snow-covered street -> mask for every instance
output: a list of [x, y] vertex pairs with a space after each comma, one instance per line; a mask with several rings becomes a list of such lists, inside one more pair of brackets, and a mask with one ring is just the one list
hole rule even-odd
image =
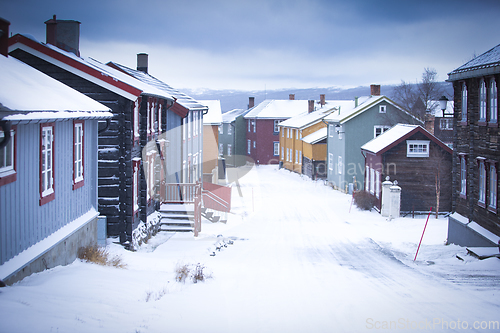
[[[240, 171], [239, 187], [233, 184], [232, 209], [227, 224], [204, 222], [199, 237], [195, 239], [192, 233], [178, 234], [159, 233], [137, 252], [130, 252], [108, 240], [110, 252], [121, 256], [128, 268], [119, 269], [76, 261], [72, 264], [35, 274], [12, 286], [0, 289], [0, 332], [333, 332], [358, 332], [374, 330], [395, 331], [426, 329], [432, 331], [499, 331], [500, 313], [500, 260], [494, 258], [481, 261], [466, 255], [466, 248], [446, 244], [447, 219], [430, 217], [417, 260], [413, 261], [427, 216], [413, 219], [409, 217], [389, 221], [374, 212], [361, 211], [351, 204], [351, 197], [305, 177], [271, 166], [260, 166]], [[201, 264], [212, 277], [201, 283], [175, 282], [175, 269], [178, 264]], [[214, 256], [209, 256], [213, 247], [221, 239], [234, 241]]]

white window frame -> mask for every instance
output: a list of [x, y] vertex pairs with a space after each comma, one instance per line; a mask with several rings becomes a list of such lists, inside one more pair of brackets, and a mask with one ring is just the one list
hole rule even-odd
[[330, 153], [328, 155], [328, 166], [329, 170], [333, 171], [333, 155], [334, 154]]
[[298, 163], [299, 161], [298, 154], [298, 150], [295, 150], [295, 163]]
[[479, 121], [482, 122], [486, 122], [487, 108], [487, 92], [486, 83], [484, 79], [481, 79], [480, 83], [479, 94], [479, 114], [480, 118]]
[[227, 126], [227, 135], [232, 135], [232, 127], [231, 123], [228, 123]]
[[468, 112], [467, 108], [467, 104], [468, 96], [466, 82], [462, 83], [461, 98], [461, 104], [462, 102], [461, 111], [461, 121], [463, 122], [467, 122], [467, 112]]
[[489, 202], [488, 206], [493, 209], [497, 209], [497, 199], [498, 177], [497, 172], [496, 165], [492, 163], [489, 167]]
[[453, 130], [453, 118], [449, 117], [450, 118], [441, 118], [440, 121], [440, 129], [443, 130]]
[[251, 140], [247, 140], [247, 154], [251, 154]]
[[[14, 142], [15, 138], [15, 131], [10, 129], [10, 136], [11, 134], [10, 140], [5, 148], [0, 149], [0, 178], [11, 174], [15, 172], [15, 146]], [[5, 137], [4, 131], [0, 131], [0, 141], [3, 141], [4, 135]]]
[[479, 177], [478, 182], [479, 180], [478, 189], [478, 201], [479, 203], [484, 205], [486, 202], [486, 172], [485, 161], [483, 160], [478, 160], [479, 164], [478, 168], [479, 173]]
[[253, 133], [256, 133], [256, 120], [253, 120]]
[[365, 191], [369, 192], [370, 178], [370, 168], [369, 166], [365, 166], [365, 176], [366, 180], [365, 185]]
[[424, 140], [407, 140], [407, 157], [429, 157], [429, 155], [430, 141]]
[[248, 127], [248, 131], [250, 134], [251, 130], [251, 120], [249, 119], [247, 121]]
[[218, 128], [219, 134], [224, 134], [223, 125], [223, 124], [219, 125]]
[[279, 142], [276, 141], [274, 142], [273, 143], [274, 156], [279, 156]]
[[[389, 126], [379, 125], [375, 125], [374, 128], [374, 138], [382, 134], [386, 131], [390, 129], [390, 127]], [[381, 131], [380, 132], [377, 136], [377, 131]]]
[[286, 153], [286, 161], [289, 162], [289, 156], [290, 152], [289, 154], [289, 148], [287, 148]]
[[282, 145], [281, 150], [281, 160], [284, 160], [284, 148]]
[[73, 185], [74, 185], [84, 180], [84, 125], [83, 121], [74, 122], [74, 137], [73, 141], [74, 145], [73, 164], [74, 162]]
[[219, 155], [223, 155], [223, 150], [224, 146], [223, 148], [223, 143], [219, 143], [218, 151]]
[[498, 93], [497, 89], [496, 80], [495, 79], [491, 79], [490, 84], [490, 107], [489, 105], [490, 111], [490, 117], [489, 122], [492, 123], [497, 123], [498, 121]]
[[466, 156], [460, 156], [460, 193], [463, 197], [467, 195], [467, 161]]
[[343, 172], [343, 165], [342, 156], [339, 155], [337, 161], [338, 174], [342, 174]]
[[370, 168], [370, 192], [372, 195], [375, 194], [375, 170], [372, 168]]
[[387, 106], [385, 105], [379, 105], [379, 113], [386, 113], [387, 110]]
[[232, 144], [227, 144], [227, 156], [232, 156]]
[[53, 166], [54, 158], [54, 125], [50, 125], [46, 126], [45, 125], [41, 127], [41, 145], [40, 154], [41, 158], [40, 169], [41, 182], [40, 183], [41, 188], [40, 192], [42, 198], [46, 197], [54, 193], [54, 164]]
[[333, 137], [334, 135], [335, 129], [334, 131], [334, 126], [333, 124], [329, 124], [329, 137]]
[[380, 196], [380, 184], [381, 176], [379, 171], [375, 171], [375, 194], [376, 198], [379, 198]]
[[133, 185], [132, 183], [133, 189], [133, 205], [134, 215], [139, 209], [139, 174], [140, 164], [141, 160], [139, 158], [135, 158], [133, 161]]
[[281, 121], [279, 120], [274, 120], [274, 130], [275, 134], [277, 132], [279, 132], [279, 126], [278, 126]]

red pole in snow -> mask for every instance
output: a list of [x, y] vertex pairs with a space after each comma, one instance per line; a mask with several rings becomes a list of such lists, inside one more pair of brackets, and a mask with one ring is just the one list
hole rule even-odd
[[432, 207], [431, 207], [425, 224], [421, 238], [415, 255], [414, 260], [415, 261], [417, 257], [420, 246], [424, 235], [429, 218], [432, 211]]

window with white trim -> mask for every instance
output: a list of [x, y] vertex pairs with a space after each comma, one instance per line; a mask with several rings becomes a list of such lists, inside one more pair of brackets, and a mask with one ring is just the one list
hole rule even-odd
[[498, 181], [497, 174], [496, 165], [492, 163], [489, 167], [489, 194], [488, 192], [489, 198], [489, 207], [493, 209], [497, 209], [497, 197]]
[[248, 128], [248, 132], [251, 132], [251, 120], [247, 120]]
[[274, 131], [275, 133], [279, 132], [279, 126], [278, 126], [281, 121], [282, 120], [274, 120]]
[[381, 176], [379, 171], [375, 171], [375, 194], [378, 199], [380, 196], [380, 184]]
[[41, 199], [40, 204], [42, 205], [54, 198], [54, 151], [53, 147], [54, 143], [54, 124], [43, 124], [41, 127], [40, 152], [40, 197]]
[[223, 143], [220, 143], [218, 149], [219, 156], [220, 155], [224, 154], [223, 153]]
[[482, 78], [480, 82], [479, 97], [479, 109], [480, 117], [479, 121], [482, 122], [486, 122], [486, 115], [487, 111], [486, 104], [487, 98], [486, 93], [487, 95], [486, 82]]
[[295, 150], [295, 163], [298, 163], [299, 162], [298, 155], [298, 150]]
[[256, 120], [254, 120], [252, 121], [253, 125], [253, 133], [256, 133]]
[[329, 136], [329, 137], [333, 137], [334, 135], [334, 128], [333, 124], [329, 124], [329, 130], [328, 128]]
[[372, 168], [370, 168], [370, 193], [373, 194], [375, 193], [375, 170]]
[[453, 118], [441, 118], [440, 121], [440, 129], [443, 130], [453, 130]]
[[460, 156], [460, 181], [461, 179], [460, 186], [460, 193], [462, 196], [466, 196], [467, 192], [466, 188], [467, 186], [467, 169], [466, 156]]
[[296, 140], [299, 140], [299, 130], [298, 129], [294, 131], [296, 131]]
[[302, 164], [302, 151], [299, 151], [299, 159], [298, 163], [301, 164]]
[[479, 160], [479, 189], [478, 188], [479, 195], [478, 201], [482, 204], [485, 204], [486, 200], [486, 171], [485, 164], [483, 160]]
[[284, 160], [284, 148], [282, 145], [281, 150], [281, 160]]
[[343, 165], [342, 156], [338, 156], [337, 165], [338, 170], [338, 174], [342, 174], [343, 170]]
[[232, 154], [232, 146], [231, 144], [227, 144], [227, 156], [231, 156]]
[[429, 147], [430, 141], [420, 140], [407, 140], [407, 157], [429, 157]]
[[286, 155], [286, 161], [289, 162], [289, 154], [290, 156], [289, 148], [287, 148]]
[[[15, 160], [16, 156], [15, 151], [15, 131], [10, 129], [10, 137], [9, 141], [5, 147], [0, 149], [0, 179], [15, 173]], [[5, 139], [5, 132], [2, 130], [0, 130], [0, 143]]]
[[379, 125], [375, 125], [374, 128], [374, 138], [375, 138], [382, 134], [390, 128], [389, 126]]
[[275, 142], [277, 141], [273, 142], [273, 149], [274, 147], [273, 151], [274, 151], [273, 155], [275, 156], [279, 156], [279, 142]]
[[137, 158], [133, 160], [133, 185], [132, 183], [133, 191], [133, 205], [134, 215], [139, 209], [139, 172], [140, 164], [141, 160]]
[[228, 123], [227, 126], [227, 135], [232, 135], [232, 127], [231, 123]]
[[462, 83], [461, 98], [461, 120], [462, 122], [466, 122], [467, 120], [467, 87], [465, 83], [466, 82]]
[[224, 130], [223, 129], [223, 124], [219, 125], [218, 128], [219, 134], [223, 134]]
[[250, 154], [251, 154], [251, 140], [247, 140], [247, 153]]
[[329, 170], [332, 170], [333, 172], [333, 154], [331, 153], [329, 153], [328, 158], [328, 166]]
[[74, 131], [73, 135], [74, 141], [73, 157], [74, 161], [73, 168], [73, 189], [83, 186], [84, 176], [84, 156], [83, 158], [84, 150], [84, 125], [83, 121], [74, 121]]
[[489, 104], [490, 111], [490, 115], [489, 122], [492, 123], [497, 123], [498, 121], [498, 108], [497, 87], [495, 79], [490, 80], [490, 106]]
[[141, 101], [141, 97], [138, 97], [133, 106], [133, 112], [134, 122], [133, 126], [134, 140], [134, 145], [136, 140], [137, 141], [138, 141], [140, 137], [139, 130], [140, 117], [139, 113]]
[[369, 173], [370, 168], [369, 166], [365, 166], [365, 179], [366, 177], [365, 186], [365, 191], [369, 191], [370, 177], [370, 171]]
[[386, 105], [379, 105], [379, 113], [386, 113]]

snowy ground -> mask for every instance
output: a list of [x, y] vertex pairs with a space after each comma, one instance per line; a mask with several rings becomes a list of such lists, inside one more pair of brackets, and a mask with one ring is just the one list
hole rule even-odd
[[[354, 205], [350, 210], [351, 198], [326, 186], [272, 166], [260, 166], [251, 170], [239, 180], [240, 189], [233, 187], [233, 208], [227, 224], [204, 222], [200, 236], [196, 239], [190, 234], [159, 234], [137, 252], [129, 252], [108, 240], [110, 252], [121, 256], [128, 267], [124, 270], [76, 261], [70, 265], [35, 274], [14, 285], [0, 290], [0, 332], [323, 332], [400, 331], [426, 329], [432, 331], [499, 331], [500, 313], [500, 260], [494, 258], [480, 261], [466, 255], [466, 249], [453, 245], [446, 246], [447, 220], [431, 217], [416, 263], [413, 259], [425, 222], [425, 218], [401, 218], [389, 221], [374, 212], [359, 211]], [[181, 264], [203, 264], [213, 277], [199, 284], [175, 282], [175, 267]], [[210, 256], [219, 234], [235, 243]]]

